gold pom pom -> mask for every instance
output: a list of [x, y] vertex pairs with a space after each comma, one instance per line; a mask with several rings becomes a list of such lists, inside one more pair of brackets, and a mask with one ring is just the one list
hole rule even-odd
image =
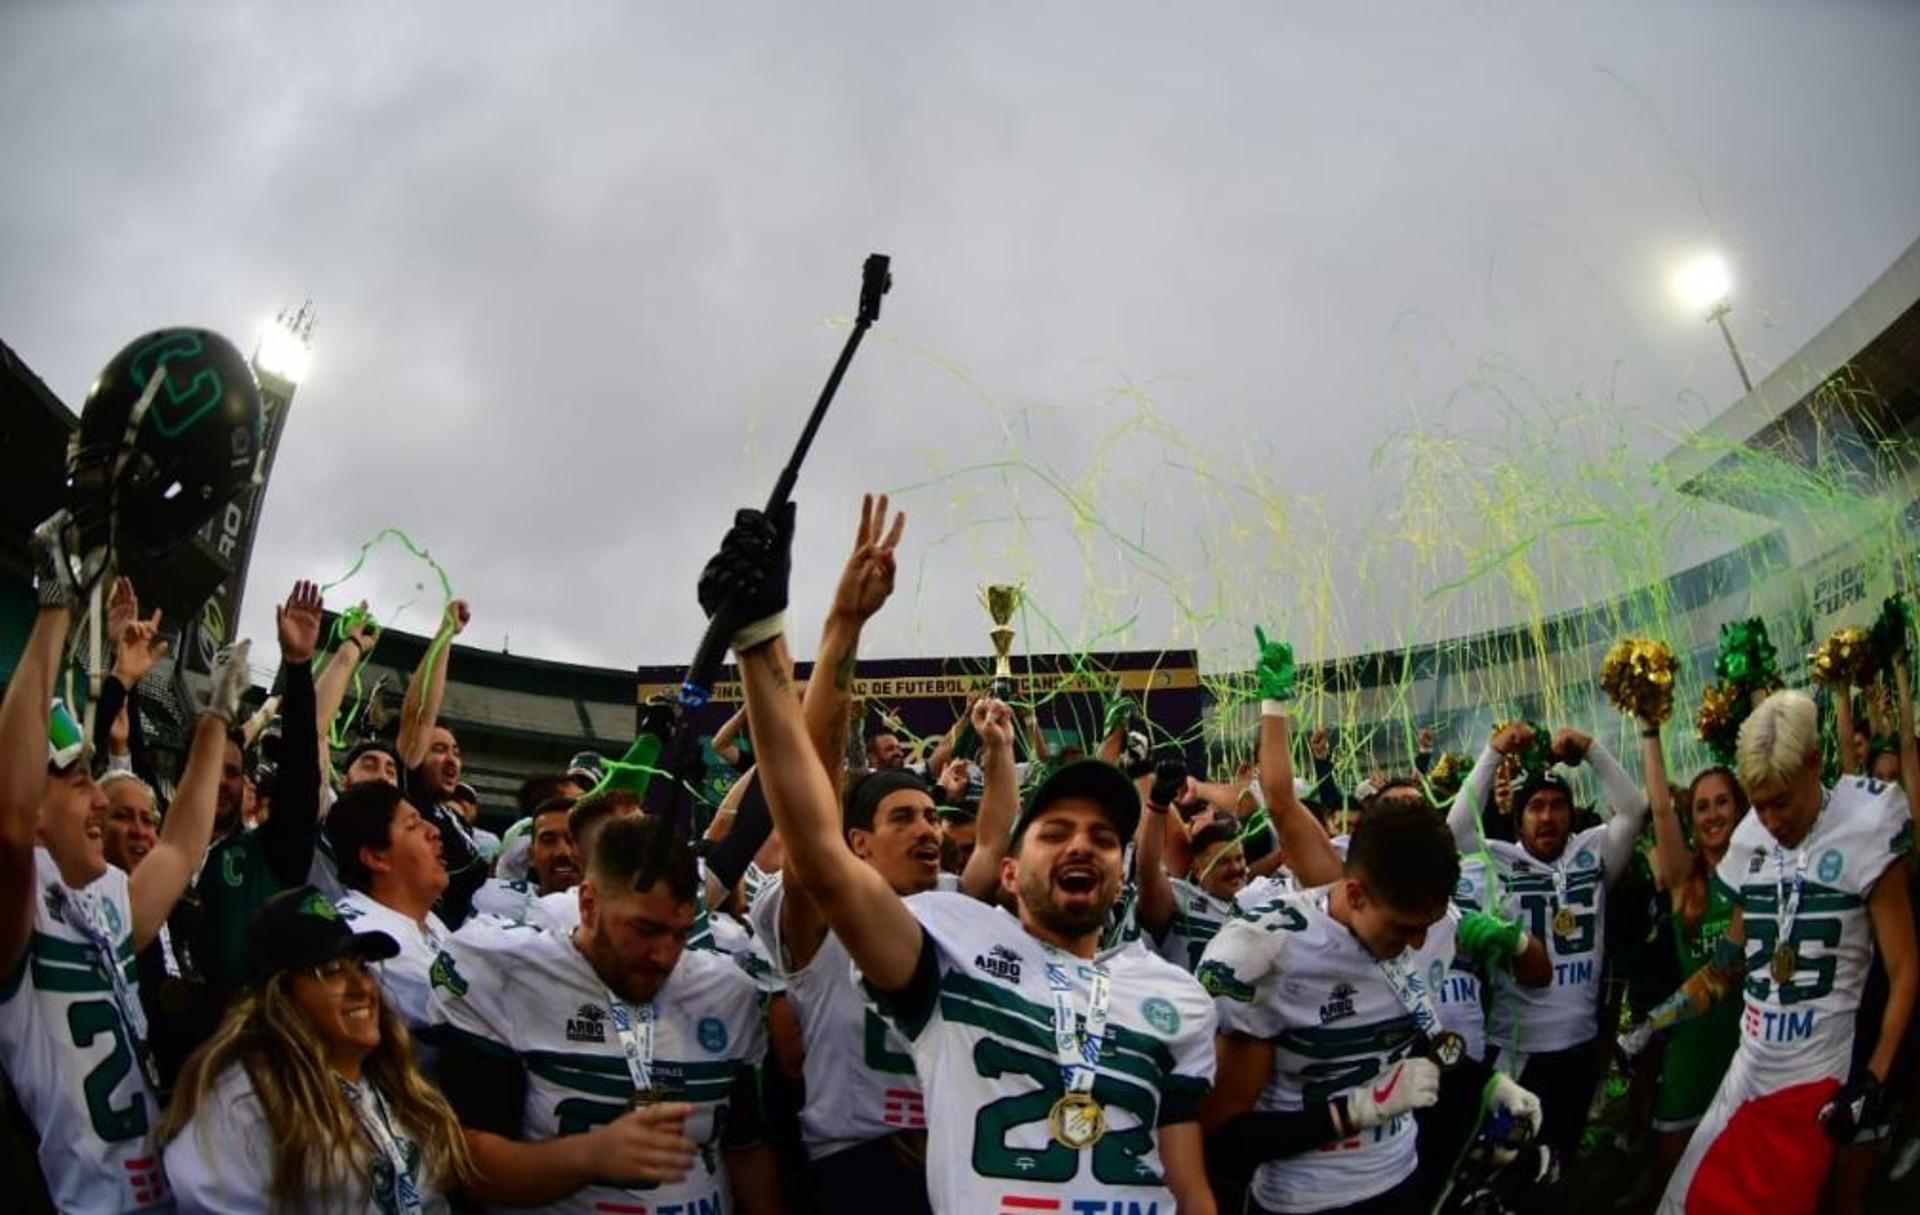
[[1816, 683], [1866, 687], [1874, 681], [1877, 665], [1876, 656], [1867, 631], [1857, 627], [1847, 627], [1838, 630], [1809, 657], [1810, 671]]
[[1672, 713], [1677, 660], [1665, 642], [1643, 637], [1628, 637], [1616, 643], [1602, 661], [1600, 684], [1614, 707], [1640, 720], [1656, 726], [1665, 722]]

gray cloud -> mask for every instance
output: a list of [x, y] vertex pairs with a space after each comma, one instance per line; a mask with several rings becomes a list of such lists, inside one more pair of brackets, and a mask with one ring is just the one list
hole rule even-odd
[[[1075, 645], [1139, 613], [1128, 641], [1224, 644], [1266, 606], [1330, 649], [1363, 642], [1275, 589], [1224, 593], [1314, 549], [1336, 568], [1398, 483], [1367, 468], [1377, 444], [1414, 423], [1467, 436], [1501, 431], [1500, 402], [1471, 389], [1490, 353], [1555, 399], [1585, 389], [1673, 428], [1711, 416], [1736, 387], [1711, 331], [1674, 313], [1663, 277], [1676, 257], [1706, 244], [1725, 247], [1742, 276], [1736, 323], [1760, 371], [1774, 366], [1848, 303], [1915, 235], [1920, 166], [1911, 153], [1920, 13], [1901, 3], [1450, 5], [1047, 6], [1041, 11], [926, 5], [341, 4], [303, 7], [201, 3], [10, 3], [0, 15], [0, 153], [14, 172], [0, 207], [0, 329], [71, 405], [120, 342], [160, 323], [202, 322], [244, 338], [259, 317], [311, 293], [321, 309], [316, 370], [297, 401], [267, 509], [244, 626], [270, 633], [269, 599], [294, 576], [337, 573], [380, 526], [400, 526], [429, 546], [476, 605], [475, 640], [546, 656], [616, 664], [684, 658], [700, 625], [690, 588], [734, 505], [762, 498], [841, 340], [862, 254], [890, 250], [900, 282], [804, 476], [795, 598], [804, 619], [826, 596], [862, 487], [915, 485], [902, 603], [876, 626], [874, 652], [982, 651], [976, 582], [1025, 575]], [[1263, 524], [1237, 486], [1256, 474], [1291, 506], [1296, 539]], [[1097, 517], [1082, 517], [1029, 469], [940, 477], [1007, 456], [1057, 472]], [[1146, 385], [1171, 444], [1127, 424], [1126, 384]], [[383, 576], [349, 588], [389, 605], [410, 595], [409, 572], [383, 561]], [[1361, 599], [1389, 582], [1378, 566], [1342, 594]], [[1643, 457], [1666, 449], [1649, 427], [1630, 437]], [[1370, 633], [1391, 638], [1417, 615], [1409, 608]]]

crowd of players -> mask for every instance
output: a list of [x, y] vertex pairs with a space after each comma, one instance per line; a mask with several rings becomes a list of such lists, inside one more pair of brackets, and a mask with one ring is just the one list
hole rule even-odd
[[[468, 622], [456, 601], [407, 692], [396, 737], [331, 754], [328, 728], [376, 634], [359, 621], [316, 673], [322, 599], [302, 582], [280, 608], [278, 713], [242, 718], [247, 648], [225, 657], [164, 805], [132, 692], [165, 651], [131, 586], [116, 587], [105, 627], [115, 649], [89, 737], [57, 694], [79, 603], [56, 520], [36, 534], [41, 607], [0, 709], [0, 1060], [48, 1197], [59, 1211], [551, 1211], [661, 1215], [826, 1211], [1137, 1215], [1230, 1211], [1392, 1213], [1560, 1204], [1608, 1069], [1627, 1076], [1652, 1140], [1633, 1205], [1670, 1212], [1855, 1212], [1897, 1143], [1916, 983], [1909, 799], [1920, 778], [1907, 676], [1898, 672], [1897, 742], [1882, 756], [1842, 722], [1840, 756], [1824, 757], [1815, 700], [1786, 690], [1760, 701], [1741, 728], [1737, 764], [1669, 786], [1658, 722], [1642, 723], [1638, 779], [1590, 735], [1501, 725], [1446, 799], [1431, 770], [1330, 792], [1321, 738], [1295, 749], [1290, 652], [1261, 638], [1258, 763], [1216, 783], [1138, 745], [1120, 704], [1096, 755], [1020, 760], [1033, 722], [989, 692], [921, 764], [890, 733], [860, 740], [854, 680], [862, 628], [890, 596], [905, 518], [867, 499], [805, 686], [794, 682], [785, 619], [794, 516], [742, 512], [701, 578], [700, 605], [732, 641], [746, 708], [715, 743], [742, 773], [699, 840], [644, 808], [626, 769], [591, 759], [522, 788], [520, 822], [500, 840], [479, 829], [456, 738], [438, 719], [450, 641]], [[270, 788], [249, 779], [249, 758], [267, 740], [277, 756]], [[1601, 791], [1598, 809], [1575, 806], [1581, 766]]]

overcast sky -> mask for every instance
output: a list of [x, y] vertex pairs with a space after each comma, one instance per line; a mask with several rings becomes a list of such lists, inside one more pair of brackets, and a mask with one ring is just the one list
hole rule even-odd
[[[806, 652], [864, 487], [913, 486], [901, 602], [875, 626], [870, 654], [985, 652], [976, 583], [1021, 577], [1072, 644], [1238, 638], [1253, 620], [1170, 615], [1159, 589], [1258, 580], [1312, 549], [1339, 580], [1339, 527], [1396, 487], [1368, 463], [1385, 437], [1410, 426], [1463, 436], [1502, 426], [1498, 401], [1475, 390], [1491, 361], [1547, 398], [1594, 397], [1685, 429], [1732, 402], [1738, 387], [1717, 334], [1674, 306], [1667, 272], [1697, 249], [1723, 248], [1739, 274], [1734, 326], [1761, 375], [1831, 320], [1920, 233], [1920, 6], [1903, 0], [1686, 3], [832, 4], [7, 2], [0, 4], [0, 333], [76, 409], [100, 364], [140, 331], [202, 323], [247, 343], [259, 319], [310, 296], [320, 312], [314, 371], [298, 395], [268, 499], [243, 625], [270, 635], [270, 602], [296, 576], [336, 577], [377, 529], [397, 525], [430, 548], [475, 607], [473, 643], [612, 666], [684, 660], [702, 624], [691, 588], [736, 504], [761, 501], [841, 343], [865, 253], [891, 252], [898, 282], [803, 474], [794, 597]], [[1217, 485], [1251, 478], [1333, 530], [1331, 540], [1247, 508], [1246, 526], [1191, 506]], [[391, 556], [343, 591], [389, 613], [412, 597], [418, 569]], [[1300, 635], [1352, 638], [1305, 607], [1277, 609]], [[1392, 579], [1376, 566], [1355, 593], [1392, 597]], [[1636, 455], [1659, 456], [1671, 440], [1636, 432]], [[429, 626], [425, 602], [400, 623]]]

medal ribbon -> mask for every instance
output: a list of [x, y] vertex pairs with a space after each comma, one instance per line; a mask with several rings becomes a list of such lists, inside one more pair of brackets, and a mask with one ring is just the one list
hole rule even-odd
[[1440, 1022], [1433, 994], [1427, 983], [1409, 960], [1412, 951], [1408, 950], [1392, 960], [1375, 958], [1376, 966], [1399, 1001], [1413, 1019], [1416, 1028], [1422, 1035], [1437, 1036], [1440, 1032]]
[[1790, 943], [1791, 933], [1797, 918], [1803, 892], [1808, 850], [1804, 843], [1794, 858], [1791, 894], [1786, 889], [1787, 854], [1777, 843], [1774, 848], [1776, 864], [1776, 911], [1778, 918], [1778, 941], [1783, 947]]
[[96, 898], [70, 891], [64, 884], [54, 884], [60, 919], [86, 939], [96, 954], [110, 984], [111, 996], [131, 1039], [130, 1046], [150, 1086], [157, 1091], [159, 1087], [158, 1072], [147, 1046], [148, 1027], [143, 1007], [118, 962], [116, 945], [100, 922]]
[[385, 1101], [369, 1082], [358, 1086], [336, 1075], [341, 1092], [354, 1107], [362, 1132], [376, 1152], [388, 1161], [394, 1173], [393, 1198], [397, 1209], [405, 1215], [419, 1215], [423, 1210], [423, 1200], [410, 1173], [407, 1153], [392, 1125]]
[[1089, 1094], [1093, 1088], [1108, 1026], [1111, 996], [1111, 981], [1106, 966], [1096, 963], [1093, 967], [1084, 1035], [1077, 1031], [1073, 994], [1064, 967], [1052, 961], [1046, 961], [1045, 972], [1053, 996], [1056, 1055], [1067, 1091], [1071, 1094]]
[[607, 997], [613, 1020], [636, 1093], [647, 1094], [653, 1090], [652, 1071], [654, 1056], [655, 1013], [651, 1003], [642, 1004], [636, 1009], [631, 1009], [609, 991]]
[[1554, 910], [1556, 915], [1568, 906], [1567, 897], [1567, 881], [1564, 869], [1557, 861], [1550, 869], [1555, 895], [1555, 906]]

